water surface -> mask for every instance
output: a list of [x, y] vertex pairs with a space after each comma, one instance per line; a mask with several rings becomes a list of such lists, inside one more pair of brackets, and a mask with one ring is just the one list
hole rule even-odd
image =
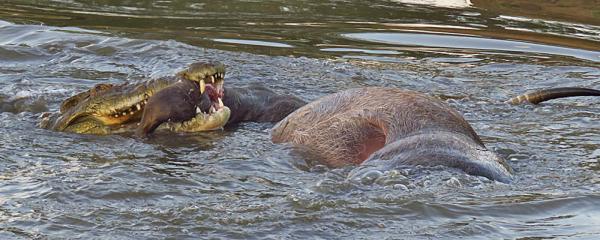
[[[491, 238], [592, 239], [600, 236], [600, 177], [600, 132], [598, 99], [581, 97], [554, 101], [537, 106], [509, 106], [501, 101], [529, 90], [561, 86], [600, 87], [599, 4], [586, 5], [586, 1], [558, 1], [536, 4], [520, 1], [427, 1], [426, 6], [412, 1], [219, 1], [101, 1], [13, 1], [0, 3], [0, 95], [0, 239], [103, 239], [294, 238], [382, 238], [386, 239]], [[287, 146], [271, 144], [269, 137], [270, 124], [249, 123], [224, 131], [184, 135], [166, 134], [144, 142], [126, 135], [94, 136], [54, 132], [36, 127], [40, 112], [57, 110], [62, 99], [101, 83], [134, 82], [172, 74], [195, 60], [218, 60], [228, 65], [226, 85], [263, 84], [281, 93], [291, 93], [310, 101], [327, 94], [354, 87], [375, 86], [396, 87], [421, 91], [440, 98], [460, 111], [490, 147], [506, 158], [516, 171], [514, 183], [502, 184], [447, 168], [412, 168], [385, 172], [380, 178], [356, 182], [345, 179], [351, 168], [333, 169], [308, 165]]]

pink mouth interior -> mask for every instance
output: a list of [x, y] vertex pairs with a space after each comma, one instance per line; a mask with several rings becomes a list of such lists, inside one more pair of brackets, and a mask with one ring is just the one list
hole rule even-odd
[[205, 89], [205, 90], [209, 97], [211, 101], [212, 107], [213, 105], [216, 110], [219, 110], [220, 108], [218, 100], [218, 98], [221, 98], [222, 99], [224, 95], [224, 91], [223, 88], [216, 87], [211, 84], [206, 84]]

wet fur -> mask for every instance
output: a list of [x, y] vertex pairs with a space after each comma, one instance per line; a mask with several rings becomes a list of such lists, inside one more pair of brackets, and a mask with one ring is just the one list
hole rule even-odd
[[[339, 167], [347, 165], [366, 165], [385, 170], [402, 165], [421, 165], [425, 166], [442, 165], [458, 168], [470, 174], [483, 176], [496, 180], [507, 182], [511, 177], [511, 170], [504, 160], [486, 148], [476, 133], [458, 112], [436, 99], [420, 93], [398, 89], [372, 87], [349, 90], [326, 96], [308, 104], [289, 115], [273, 128], [272, 139], [274, 143], [289, 142], [320, 155], [321, 163], [331, 167]], [[360, 168], [355, 173], [360, 173]]]
[[[225, 127], [230, 127], [240, 123], [248, 121], [261, 122], [278, 122], [290, 113], [307, 103], [302, 100], [292, 95], [280, 95], [262, 86], [255, 85], [246, 87], [224, 88], [224, 93], [223, 99], [224, 105], [230, 108], [231, 114], [229, 119]], [[151, 133], [161, 124], [168, 121], [173, 122], [182, 122], [193, 118], [196, 114], [196, 108], [197, 106], [206, 113], [210, 107], [210, 102], [207, 93], [200, 95], [198, 86], [195, 82], [187, 80], [182, 80], [158, 92], [150, 98], [142, 116], [141, 122], [137, 132], [137, 136], [144, 136]]]
[[197, 83], [193, 81], [183, 79], [174, 83], [168, 87], [158, 92], [149, 98], [145, 108], [136, 134], [139, 136], [145, 136], [151, 133], [161, 124], [165, 122], [182, 122], [191, 119], [196, 116], [196, 108], [199, 107], [204, 111], [208, 110], [210, 106], [210, 101], [206, 93], [201, 96], [199, 87]]
[[230, 127], [242, 122], [250, 121], [259, 122], [278, 122], [297, 109], [305, 105], [306, 102], [292, 95], [280, 95], [265, 87], [258, 85], [243, 87], [235, 87], [231, 88], [225, 87], [223, 101], [225, 106], [229, 107], [231, 111], [231, 115], [226, 127]]

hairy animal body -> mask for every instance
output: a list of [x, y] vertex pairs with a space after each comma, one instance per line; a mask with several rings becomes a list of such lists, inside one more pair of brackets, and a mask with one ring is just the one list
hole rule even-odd
[[[299, 98], [289, 95], [280, 95], [262, 86], [255, 85], [244, 87], [224, 88], [225, 67], [221, 64], [201, 63], [196, 63], [191, 65], [185, 70], [178, 74], [180, 80], [157, 93], [149, 99], [140, 122], [137, 132], [138, 136], [146, 136], [163, 123], [180, 123], [184, 126], [190, 125], [187, 121], [193, 118], [196, 122], [200, 121], [202, 129], [198, 127], [192, 128], [196, 131], [201, 130], [209, 130], [234, 125], [238, 123], [247, 121], [262, 122], [277, 122], [306, 103]], [[225, 115], [229, 119], [223, 119]]]
[[[229, 118], [226, 124], [213, 127], [230, 127], [238, 124], [242, 122], [278, 122], [290, 113], [306, 104], [303, 100], [291, 95], [280, 95], [262, 86], [257, 85], [244, 87], [225, 87], [222, 96], [222, 103], [230, 113]], [[195, 117], [198, 112], [204, 112], [221, 111], [221, 107], [215, 110], [210, 110], [211, 107], [215, 107], [211, 104], [210, 96], [217, 94], [212, 92], [211, 88], [207, 87], [206, 93], [200, 95], [198, 86], [192, 81], [182, 80], [162, 90], [149, 99], [138, 130], [139, 135], [150, 133], [161, 124], [167, 122], [183, 122]]]
[[231, 115], [226, 126], [231, 126], [239, 123], [248, 121], [261, 122], [278, 122], [297, 109], [305, 105], [306, 102], [297, 97], [290, 95], [284, 95], [278, 94], [263, 86], [257, 85], [242, 87], [226, 87], [224, 93], [223, 101], [225, 105], [229, 107], [231, 111]]
[[352, 89], [329, 95], [308, 104], [289, 115], [275, 126], [272, 131], [272, 141], [276, 143], [288, 142], [314, 153], [322, 163], [330, 167], [339, 167], [349, 165], [368, 165], [388, 169], [404, 165], [416, 165], [429, 166], [442, 165], [461, 169], [469, 174], [484, 176], [491, 179], [506, 182], [510, 181], [512, 175], [510, 166], [500, 157], [486, 148], [480, 138], [459, 113], [439, 100], [417, 92], [390, 88], [371, 87], [367, 88]]
[[[199, 86], [196, 82], [184, 79], [182, 79], [150, 97], [143, 112], [137, 132], [138, 135], [145, 135], [154, 131], [160, 124], [167, 122], [183, 122], [191, 119], [195, 117], [197, 113], [196, 109], [204, 102], [204, 105], [210, 105], [207, 94], [201, 95]], [[205, 100], [201, 102], [203, 95], [205, 99]]]

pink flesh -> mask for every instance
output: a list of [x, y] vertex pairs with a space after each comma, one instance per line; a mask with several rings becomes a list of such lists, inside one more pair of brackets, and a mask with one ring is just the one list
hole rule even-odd
[[219, 103], [218, 102], [218, 98], [222, 98], [224, 95], [224, 90], [221, 88], [217, 88], [212, 85], [213, 84], [208, 84], [205, 86], [205, 90], [209, 97], [211, 101], [212, 105], [216, 110], [220, 109]]
[[218, 98], [222, 98], [224, 94], [224, 92], [222, 88], [217, 89], [211, 84], [207, 84], [205, 88], [205, 91], [208, 93], [211, 100], [212, 101], [218, 101]]
[[359, 152], [357, 157], [354, 161], [355, 164], [360, 164], [369, 158], [371, 154], [372, 154], [382, 148], [385, 144], [385, 135], [379, 131], [372, 131], [364, 140], [359, 146], [356, 146], [359, 148]]

